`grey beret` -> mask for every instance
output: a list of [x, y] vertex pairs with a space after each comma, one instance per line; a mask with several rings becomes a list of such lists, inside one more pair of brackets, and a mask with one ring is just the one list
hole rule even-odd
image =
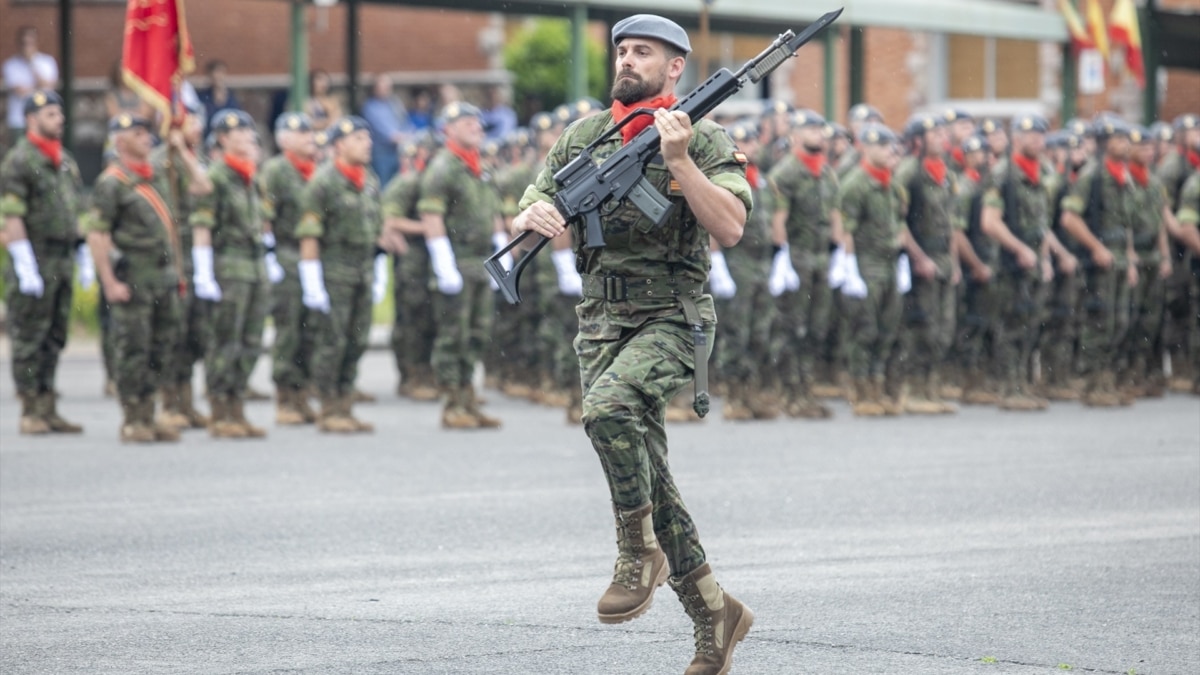
[[624, 39], [630, 37], [638, 37], [655, 39], [671, 45], [683, 51], [685, 55], [691, 52], [690, 42], [686, 31], [676, 23], [659, 16], [647, 14], [639, 14], [625, 18], [614, 25], [612, 31], [612, 42], [614, 46]]
[[310, 118], [307, 114], [296, 112], [286, 112], [276, 119], [275, 128], [275, 132], [290, 131], [294, 131], [305, 132], [313, 130]]

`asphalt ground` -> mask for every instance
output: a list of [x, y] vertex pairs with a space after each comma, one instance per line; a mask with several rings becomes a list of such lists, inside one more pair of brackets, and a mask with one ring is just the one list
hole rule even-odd
[[[87, 426], [82, 437], [18, 437], [17, 411], [7, 358], [0, 359], [0, 662], [1, 673], [658, 674], [682, 673], [693, 652], [690, 623], [667, 586], [645, 617], [616, 627], [598, 624], [593, 608], [611, 573], [615, 537], [606, 489], [596, 458], [580, 428], [567, 426], [560, 412], [485, 392], [506, 427], [494, 432], [442, 432], [436, 405], [397, 400], [390, 355], [372, 350], [362, 364], [360, 385], [381, 400], [357, 409], [378, 427], [374, 435], [345, 438], [272, 427], [266, 441], [217, 442], [195, 431], [177, 445], [119, 445], [117, 403], [101, 396], [100, 364], [93, 351], [76, 349], [65, 357], [59, 376], [62, 414]], [[970, 407], [955, 417], [854, 420], [841, 403], [832, 422], [723, 423], [718, 406], [707, 422], [669, 427], [673, 470], [722, 585], [754, 609], [758, 619], [734, 661], [733, 674], [950, 673], [1200, 673], [1200, 397], [1174, 396], [1106, 412], [1065, 403], [1033, 415]], [[249, 404], [251, 420], [271, 427], [272, 404]], [[265, 361], [253, 379], [264, 390], [270, 385]]]

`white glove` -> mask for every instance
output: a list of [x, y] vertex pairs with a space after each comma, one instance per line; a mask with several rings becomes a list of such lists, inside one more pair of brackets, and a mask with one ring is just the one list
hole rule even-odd
[[78, 280], [82, 289], [89, 290], [95, 285], [96, 279], [96, 271], [94, 263], [87, 244], [78, 246], [75, 258], [78, 271]]
[[447, 295], [456, 295], [463, 290], [463, 279], [457, 267], [456, 259], [448, 237], [444, 236], [426, 240], [426, 247], [430, 254], [432, 267], [436, 277], [438, 291]]
[[794, 292], [800, 289], [802, 281], [800, 276], [793, 266], [789, 264], [786, 269], [785, 288], [787, 291]]
[[196, 298], [219, 302], [222, 296], [220, 288], [215, 279], [214, 273], [213, 252], [211, 246], [197, 247], [192, 248], [192, 256], [194, 269], [193, 280]]
[[[506, 234], [499, 232], [495, 232], [492, 237], [495, 251], [498, 252], [509, 244], [509, 239]], [[511, 252], [505, 255], [499, 260], [502, 266], [507, 272], [512, 269], [514, 262]]]
[[846, 275], [845, 280], [841, 287], [842, 293], [849, 297], [860, 299], [866, 298], [868, 294], [868, 288], [859, 271], [856, 255], [847, 254], [845, 258], [845, 264], [843, 265]]
[[573, 251], [569, 249], [553, 251], [551, 256], [557, 272], [559, 292], [564, 296], [581, 297], [583, 292], [582, 279], [575, 266], [575, 256]]
[[796, 274], [791, 265], [789, 247], [785, 243], [774, 256], [768, 282], [768, 291], [772, 297], [778, 297], [788, 288], [789, 276]]
[[378, 253], [374, 259], [374, 275], [372, 287], [372, 298], [373, 304], [378, 304], [382, 302], [386, 296], [389, 278], [388, 268], [389, 264], [389, 256], [385, 253]]
[[847, 274], [846, 266], [847, 254], [844, 246], [839, 245], [831, 255], [828, 273], [828, 280], [829, 286], [833, 289], [838, 289], [843, 285], [846, 280]]
[[907, 293], [911, 290], [912, 286], [911, 266], [909, 258], [906, 253], [902, 253], [898, 256], [896, 279], [898, 292], [902, 295]]
[[27, 238], [7, 244], [7, 249], [12, 259], [14, 271], [18, 278], [18, 283], [19, 292], [24, 295], [30, 295], [41, 298], [44, 292], [44, 281], [40, 274], [37, 262], [33, 252], [31, 244]]
[[710, 288], [713, 296], [723, 299], [733, 298], [736, 294], [737, 286], [731, 275], [722, 251], [712, 251], [711, 256], [711, 267], [709, 277]]
[[267, 252], [264, 257], [265, 265], [268, 279], [271, 284], [277, 284], [284, 280], [286, 275], [284, 270], [278, 261], [275, 252]]
[[302, 303], [306, 308], [328, 314], [331, 308], [330, 300], [323, 281], [323, 267], [320, 260], [300, 260], [298, 268], [302, 289]]

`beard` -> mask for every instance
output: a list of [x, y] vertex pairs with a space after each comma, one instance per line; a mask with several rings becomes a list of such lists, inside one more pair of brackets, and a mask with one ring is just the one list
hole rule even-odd
[[627, 106], [647, 99], [661, 91], [665, 85], [666, 81], [665, 73], [661, 73], [655, 82], [646, 80], [634, 73], [627, 71], [616, 75], [610, 94], [611, 98], [618, 101]]

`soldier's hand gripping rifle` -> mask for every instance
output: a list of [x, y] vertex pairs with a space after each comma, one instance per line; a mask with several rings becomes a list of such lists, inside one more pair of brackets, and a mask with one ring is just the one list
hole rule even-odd
[[[591, 152], [638, 115], [654, 115], [653, 109], [640, 108], [606, 131], [553, 176], [558, 187], [553, 204], [568, 223], [582, 218], [585, 225], [585, 247], [598, 248], [605, 246], [601, 224], [601, 208], [627, 198], [658, 226], [662, 225], [670, 214], [673, 204], [661, 195], [645, 178], [644, 169], [660, 151], [660, 136], [655, 126], [650, 125], [599, 166], [592, 158]], [[839, 9], [822, 16], [797, 35], [790, 30], [779, 36], [768, 48], [745, 64], [735, 74], [722, 67], [669, 110], [686, 112], [693, 123], [699, 120], [748, 83], [758, 83], [794, 54], [797, 49], [838, 18], [843, 10]], [[518, 288], [521, 273], [533, 256], [543, 248], [549, 240], [527, 230], [485, 261], [484, 266], [510, 304], [519, 304], [521, 300]], [[540, 238], [535, 247], [508, 271], [501, 263], [501, 259], [531, 234]]]

